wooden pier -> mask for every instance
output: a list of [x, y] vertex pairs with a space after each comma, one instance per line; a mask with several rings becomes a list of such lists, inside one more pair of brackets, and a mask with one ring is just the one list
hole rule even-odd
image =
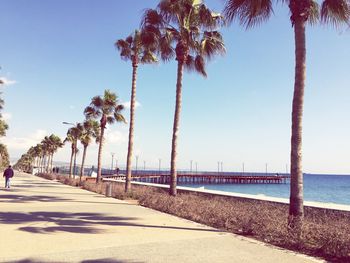
[[[287, 183], [287, 181], [290, 177], [289, 176], [273, 175], [229, 175], [207, 174], [201, 174], [177, 173], [177, 183], [180, 184], [276, 184]], [[132, 181], [144, 182], [162, 184], [168, 184], [170, 181], [170, 174], [144, 174], [140, 175], [132, 175]], [[107, 175], [102, 178], [109, 178], [125, 180], [125, 175]]]

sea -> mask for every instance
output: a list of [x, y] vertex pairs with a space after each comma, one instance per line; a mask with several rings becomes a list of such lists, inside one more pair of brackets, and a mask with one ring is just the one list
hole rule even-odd
[[[350, 175], [319, 174], [304, 174], [304, 201], [313, 201], [317, 202], [350, 205]], [[289, 179], [287, 183], [277, 184], [179, 184], [179, 185], [188, 187], [229, 192], [248, 194], [263, 196], [276, 197], [289, 199], [290, 191]]]

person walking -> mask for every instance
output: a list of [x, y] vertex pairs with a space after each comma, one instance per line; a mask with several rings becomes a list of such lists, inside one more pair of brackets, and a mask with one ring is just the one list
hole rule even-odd
[[4, 178], [5, 176], [5, 188], [10, 188], [10, 177], [11, 179], [14, 175], [14, 172], [10, 164], [9, 167], [4, 171], [3, 176]]

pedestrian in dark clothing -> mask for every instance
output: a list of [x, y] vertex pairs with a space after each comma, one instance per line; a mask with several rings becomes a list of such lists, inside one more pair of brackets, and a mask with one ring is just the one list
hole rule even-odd
[[10, 177], [11, 179], [14, 175], [14, 172], [11, 166], [11, 165], [4, 171], [3, 176], [4, 178], [5, 176], [5, 188], [10, 188]]

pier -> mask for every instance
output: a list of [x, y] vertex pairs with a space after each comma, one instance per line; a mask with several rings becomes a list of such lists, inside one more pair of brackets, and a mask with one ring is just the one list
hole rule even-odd
[[[231, 175], [209, 174], [201, 174], [181, 173], [177, 173], [177, 183], [188, 184], [276, 184], [287, 183], [287, 180], [291, 177], [284, 175]], [[160, 184], [168, 184], [170, 181], [170, 174], [166, 173], [162, 174], [154, 174], [151, 173], [147, 174], [138, 174], [132, 176], [132, 181], [144, 182]], [[106, 175], [102, 178], [118, 179], [125, 180], [125, 174], [121, 174], [119, 175]]]

